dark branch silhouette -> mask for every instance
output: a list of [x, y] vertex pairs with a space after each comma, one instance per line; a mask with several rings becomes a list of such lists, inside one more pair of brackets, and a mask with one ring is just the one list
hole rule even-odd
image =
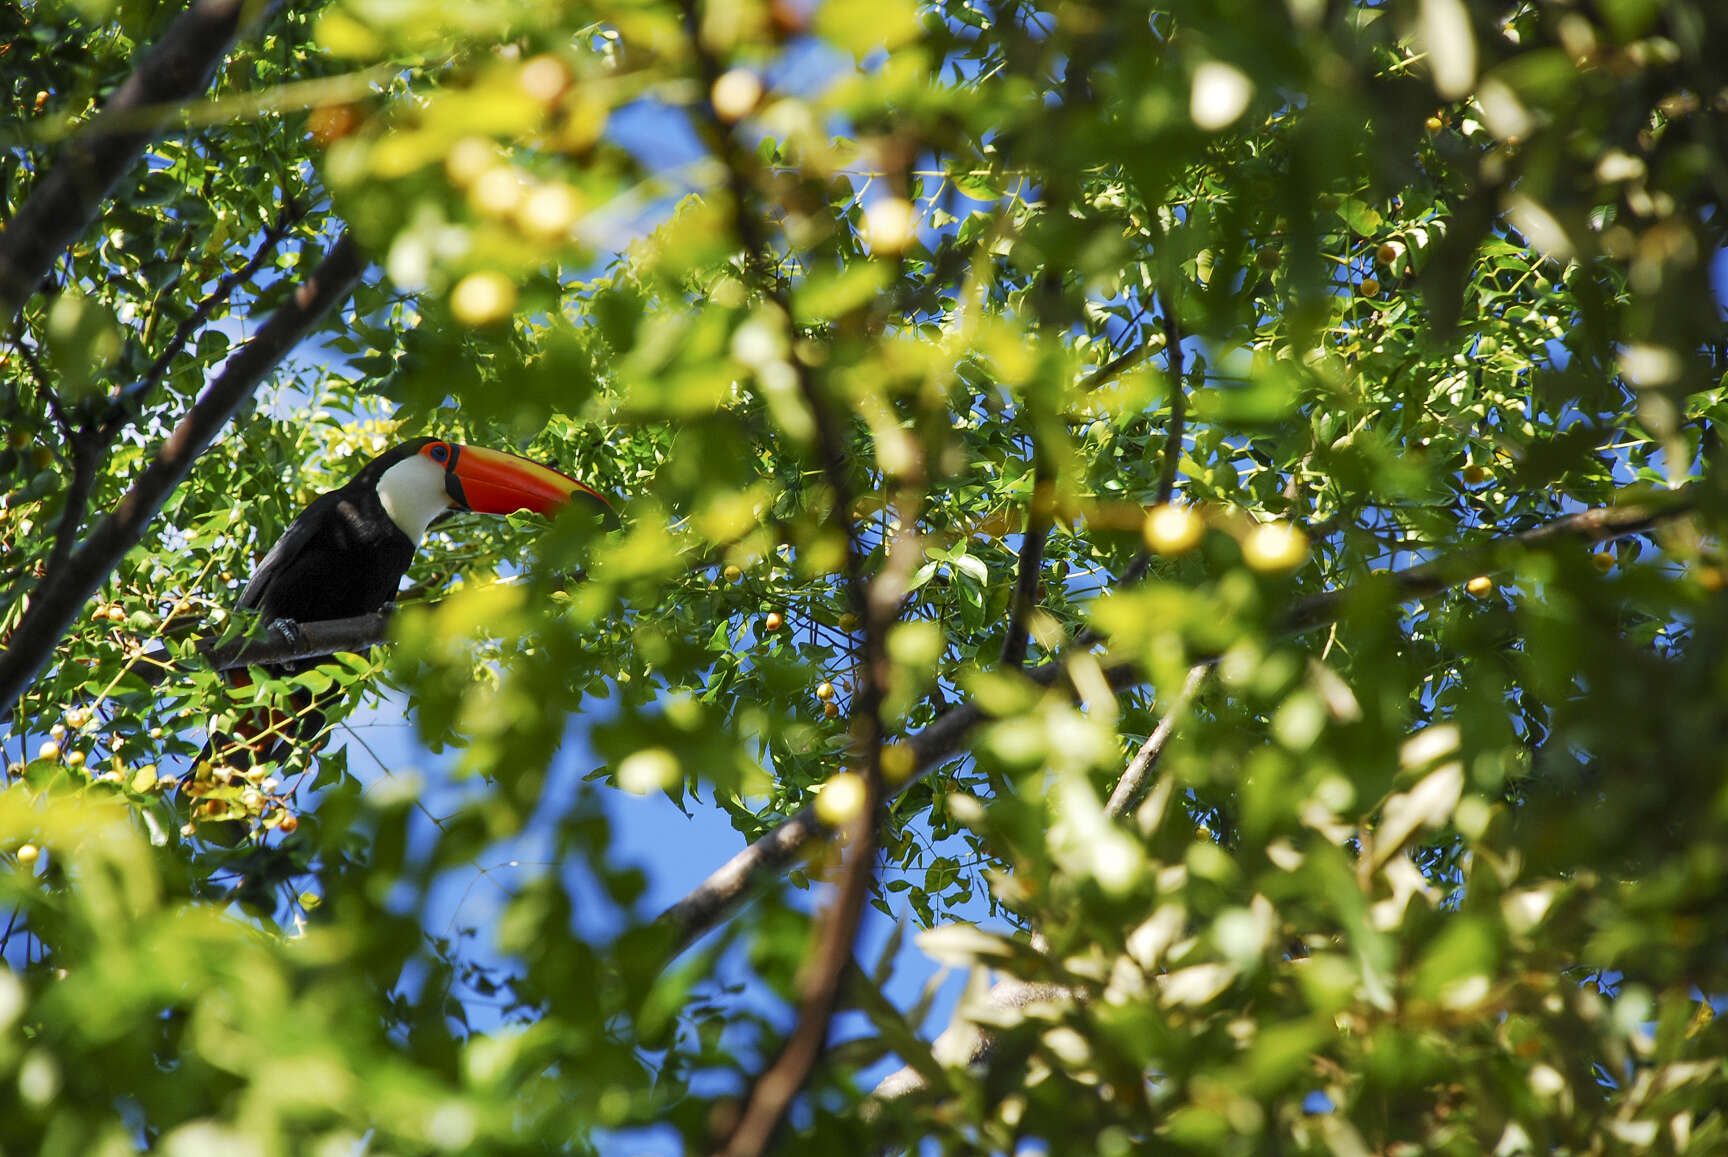
[[105, 104], [102, 113], [68, 144], [0, 235], [0, 319], [9, 322], [36, 291], [57, 258], [87, 228], [117, 182], [136, 163], [148, 141], [164, 126], [180, 104], [205, 90], [239, 28], [241, 17], [249, 12], [261, 18], [279, 2], [251, 3], [246, 0], [195, 0]]

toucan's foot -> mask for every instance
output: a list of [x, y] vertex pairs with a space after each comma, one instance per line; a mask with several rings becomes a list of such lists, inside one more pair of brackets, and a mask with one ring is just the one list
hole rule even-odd
[[272, 621], [269, 628], [272, 632], [280, 635], [285, 642], [291, 646], [298, 646], [304, 641], [304, 633], [297, 622], [285, 617], [279, 617]]

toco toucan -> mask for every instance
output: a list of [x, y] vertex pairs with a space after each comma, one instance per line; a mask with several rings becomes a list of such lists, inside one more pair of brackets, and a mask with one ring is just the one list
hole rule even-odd
[[[293, 624], [351, 617], [378, 611], [393, 599], [423, 535], [434, 519], [449, 509], [504, 515], [526, 510], [549, 515], [575, 500], [590, 504], [610, 526], [618, 521], [609, 503], [595, 489], [518, 455], [423, 437], [396, 446], [367, 463], [348, 483], [317, 498], [294, 521], [266, 555], [240, 595], [239, 608], [258, 611], [264, 624], [283, 626], [292, 634]], [[223, 752], [253, 763], [280, 757], [275, 741], [307, 730], [273, 711], [270, 719], [242, 725], [242, 750]], [[316, 659], [271, 668], [277, 672], [302, 670], [317, 664]], [[230, 682], [246, 685], [244, 671], [231, 673]], [[227, 746], [213, 740], [211, 751]], [[310, 702], [299, 705], [308, 714]]]

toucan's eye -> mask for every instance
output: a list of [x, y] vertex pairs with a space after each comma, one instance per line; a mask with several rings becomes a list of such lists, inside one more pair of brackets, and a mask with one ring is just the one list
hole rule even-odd
[[450, 454], [450, 448], [447, 443], [437, 442], [428, 447], [427, 452], [433, 461], [443, 464], [449, 460]]

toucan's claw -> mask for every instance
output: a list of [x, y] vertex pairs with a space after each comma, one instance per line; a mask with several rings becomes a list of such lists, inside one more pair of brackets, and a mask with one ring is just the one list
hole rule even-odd
[[297, 621], [284, 617], [279, 617], [270, 622], [270, 631], [280, 635], [287, 644], [292, 647], [298, 647], [304, 640], [304, 633]]

